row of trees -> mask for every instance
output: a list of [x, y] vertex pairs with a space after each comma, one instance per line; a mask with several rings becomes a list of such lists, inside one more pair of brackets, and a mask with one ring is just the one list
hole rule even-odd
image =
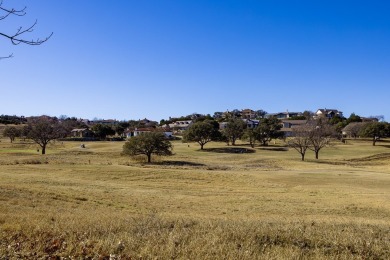
[[[61, 120], [55, 117], [41, 116], [37, 117], [29, 118], [28, 123], [22, 126], [6, 126], [3, 131], [3, 136], [9, 138], [12, 144], [17, 137], [31, 139], [41, 147], [42, 154], [46, 154], [46, 148], [49, 143], [54, 140], [67, 137], [73, 128], [84, 128], [88, 127], [74, 118], [69, 118]], [[115, 126], [111, 126], [96, 124], [91, 129], [96, 137], [103, 139], [105, 139], [107, 135], [112, 135], [116, 134], [116, 131], [123, 133], [125, 127], [119, 124]]]
[[315, 154], [315, 158], [318, 159], [320, 150], [325, 147], [331, 145], [331, 140], [339, 137], [334, 127], [327, 122], [325, 123], [319, 120], [320, 121], [311, 121], [304, 125], [299, 126], [293, 129], [293, 137], [289, 138], [288, 142], [288, 146], [294, 148], [301, 156], [301, 160], [304, 161], [306, 152], [308, 150], [312, 150]]
[[[203, 150], [204, 145], [211, 141], [224, 141], [228, 144], [235, 145], [236, 139], [247, 140], [253, 148], [256, 141], [262, 145], [266, 145], [273, 139], [279, 138], [283, 137], [280, 121], [275, 118], [266, 118], [261, 120], [258, 126], [254, 128], [247, 128], [242, 119], [232, 119], [228, 121], [225, 128], [220, 131], [218, 122], [211, 120], [206, 120], [197, 122], [190, 126], [190, 128], [184, 132], [183, 140], [197, 142]], [[315, 158], [319, 159], [319, 152], [325, 147], [331, 145], [332, 140], [340, 139], [340, 135], [336, 130], [335, 126], [330, 124], [328, 120], [312, 120], [303, 125], [293, 128], [293, 136], [288, 139], [288, 145], [300, 153], [302, 161], [305, 159], [306, 150], [312, 150], [315, 154]], [[31, 118], [26, 126], [22, 127], [8, 126], [3, 130], [3, 135], [9, 137], [12, 143], [19, 136], [31, 139], [41, 147], [42, 154], [46, 153], [47, 144], [53, 140], [67, 136], [67, 125], [55, 118], [43, 116], [41, 117]], [[152, 153], [160, 155], [172, 155], [172, 146], [162, 133], [152, 133], [147, 134], [135, 137], [129, 140], [124, 146], [124, 154], [134, 155], [145, 154], [150, 162]], [[361, 131], [361, 136], [373, 138], [373, 145], [381, 138], [390, 137], [390, 124], [382, 122], [365, 123]], [[116, 132], [110, 128], [99, 125], [94, 127], [111, 129], [111, 134]]]
[[46, 154], [46, 148], [49, 142], [56, 139], [61, 138], [66, 136], [67, 132], [66, 126], [59, 123], [58, 119], [44, 116], [40, 117], [30, 118], [28, 124], [22, 127], [10, 126], [5, 127], [3, 132], [3, 136], [10, 138], [11, 143], [18, 137], [27, 138], [32, 140], [40, 146], [42, 154]]
[[[280, 122], [277, 118], [265, 118], [260, 120], [259, 125], [253, 128], [248, 128], [241, 119], [230, 119], [221, 131], [218, 128], [218, 124], [216, 121], [206, 120], [201, 122], [197, 122], [190, 126], [183, 134], [183, 141], [188, 142], [197, 142], [200, 146], [204, 150], [204, 145], [212, 141], [224, 141], [229, 145], [235, 145], [237, 139], [248, 141], [253, 148], [257, 142], [263, 146], [267, 145], [272, 139], [284, 138], [284, 134], [281, 130], [282, 126]], [[306, 150], [312, 150], [315, 154], [315, 158], [318, 159], [320, 151], [325, 147], [330, 146], [334, 140], [342, 140], [342, 137], [336, 125], [326, 119], [321, 119], [317, 120], [308, 120], [306, 124], [293, 128], [293, 136], [286, 139], [288, 145], [300, 153], [302, 161], [305, 159]], [[390, 124], [383, 122], [372, 122], [363, 124], [359, 132], [359, 136], [364, 137], [371, 138], [374, 146], [380, 138], [390, 137]]]
[[[310, 121], [306, 124], [293, 129], [293, 137], [288, 140], [288, 145], [301, 154], [302, 161], [304, 160], [306, 151], [310, 150], [314, 151], [316, 160], [318, 158], [320, 150], [325, 147], [331, 145], [331, 141], [335, 139], [343, 139], [337, 130], [337, 126], [333, 125], [328, 122], [323, 123], [320, 119], [319, 121]], [[373, 139], [371, 143], [375, 146], [376, 142], [382, 138], [390, 137], [390, 124], [385, 122], [370, 122], [358, 124], [354, 121], [350, 122], [352, 130], [358, 131], [354, 135]]]
[[279, 138], [283, 136], [283, 134], [280, 130], [282, 126], [277, 118], [272, 117], [261, 119], [258, 126], [254, 128], [248, 128], [244, 121], [238, 118], [233, 118], [228, 121], [221, 131], [219, 129], [219, 123], [213, 120], [206, 120], [192, 124], [183, 134], [183, 140], [186, 142], [197, 142], [203, 150], [205, 144], [211, 141], [223, 141], [227, 143], [227, 145], [235, 145], [238, 139], [248, 140], [253, 148], [256, 142], [258, 142], [262, 145], [266, 145], [273, 139]]

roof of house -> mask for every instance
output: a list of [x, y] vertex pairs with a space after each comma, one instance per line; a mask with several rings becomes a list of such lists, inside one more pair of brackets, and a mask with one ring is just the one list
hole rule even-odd
[[335, 113], [342, 113], [342, 112], [336, 109], [328, 109], [324, 108], [326, 109], [318, 109], [316, 113], [320, 112], [324, 114], [328, 114], [332, 112]]
[[129, 130], [125, 131], [125, 133], [134, 132], [171, 132], [171, 129], [169, 128], [164, 127], [160, 128], [148, 127], [145, 128], [141, 128], [127, 129]]
[[284, 123], [289, 123], [293, 125], [299, 125], [306, 124], [307, 122], [307, 120], [290, 120], [286, 119], [288, 120], [280, 120]]
[[74, 129], [70, 131], [72, 132], [81, 132], [86, 130], [90, 130], [87, 128], [82, 128], [78, 129]]
[[179, 127], [187, 127], [192, 124], [192, 120], [186, 120], [184, 121], [176, 121], [170, 124], [169, 125], [170, 128]]
[[350, 123], [342, 129], [343, 132], [347, 132], [352, 130], [353, 128], [353, 127], [361, 125], [364, 125], [368, 123], [366, 122], [352, 122]]

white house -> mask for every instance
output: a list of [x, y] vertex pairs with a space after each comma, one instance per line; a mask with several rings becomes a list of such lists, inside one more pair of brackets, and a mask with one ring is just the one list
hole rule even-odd
[[334, 118], [332, 117], [338, 116], [342, 118], [343, 117], [343, 113], [342, 112], [337, 110], [338, 109], [328, 109], [324, 108], [326, 109], [318, 109], [315, 113], [315, 118], [324, 117], [325, 117], [329, 119]]
[[183, 121], [176, 121], [168, 125], [169, 128], [174, 130], [175, 131], [182, 131], [186, 130], [192, 125], [193, 121], [191, 120], [185, 120]]
[[155, 128], [149, 127], [151, 128], [136, 128], [132, 130], [130, 129], [126, 131], [125, 130], [126, 138], [129, 138], [134, 137], [144, 133], [151, 132], [160, 132], [164, 134], [166, 138], [172, 138], [173, 136], [173, 132], [168, 128]]

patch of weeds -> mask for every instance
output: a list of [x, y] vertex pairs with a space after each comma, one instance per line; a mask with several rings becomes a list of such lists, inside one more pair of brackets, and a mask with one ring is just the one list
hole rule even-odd
[[76, 197], [75, 200], [82, 201], [88, 201], [88, 199], [83, 197]]

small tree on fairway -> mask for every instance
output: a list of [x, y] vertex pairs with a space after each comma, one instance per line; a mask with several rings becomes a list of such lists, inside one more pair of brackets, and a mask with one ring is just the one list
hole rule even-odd
[[251, 146], [253, 148], [254, 148], [256, 139], [255, 133], [253, 128], [249, 128], [245, 129], [243, 136], [240, 138], [243, 140], [247, 140]]
[[99, 124], [95, 124], [97, 125], [92, 126], [91, 130], [94, 132], [95, 136], [99, 137], [101, 139], [99, 140], [103, 140], [109, 135], [114, 135], [115, 133], [115, 131], [111, 126], [107, 125]]
[[46, 147], [49, 142], [58, 138], [63, 137], [64, 133], [62, 126], [58, 122], [57, 118], [51, 118], [46, 116], [42, 116], [30, 120], [26, 129], [28, 132], [27, 137], [31, 139], [36, 143], [42, 148], [42, 154], [45, 154], [46, 150]]
[[282, 125], [280, 121], [275, 117], [271, 117], [269, 118], [265, 118], [261, 120], [260, 120], [259, 124], [254, 130], [255, 137], [257, 141], [258, 141], [264, 146], [268, 145], [268, 144], [272, 139], [276, 139], [282, 137], [284, 133], [280, 131], [282, 127]]
[[123, 154], [132, 156], [141, 155], [146, 155], [148, 163], [150, 163], [152, 154], [155, 154], [161, 156], [168, 156], [172, 155], [172, 151], [173, 147], [170, 141], [165, 138], [164, 134], [157, 132], [149, 132], [133, 137], [123, 145]]
[[15, 139], [15, 138], [20, 136], [21, 134], [21, 129], [13, 126], [6, 126], [3, 132], [3, 136], [8, 138], [9, 136], [11, 144]]
[[364, 137], [368, 137], [372, 138], [373, 143], [373, 146], [375, 146], [377, 141], [381, 138], [390, 136], [390, 126], [388, 123], [382, 122], [370, 122], [372, 123], [368, 123], [360, 130], [360, 135]]
[[322, 148], [329, 146], [331, 141], [337, 134], [334, 127], [326, 122], [323, 122], [319, 120], [316, 124], [311, 124], [308, 126], [310, 130], [310, 141], [311, 145], [309, 147], [310, 150], [314, 151], [315, 155], [315, 158], [318, 159], [319, 157], [319, 153]]
[[241, 138], [244, 133], [244, 130], [246, 126], [244, 122], [244, 121], [239, 118], [232, 118], [234, 119], [230, 119], [226, 125], [226, 127], [222, 130], [222, 134], [224, 135], [227, 140], [227, 144], [229, 144], [229, 140], [234, 146], [237, 139]]
[[204, 120], [206, 121], [197, 122], [193, 124], [184, 132], [183, 137], [183, 141], [188, 142], [188, 141], [192, 141], [196, 142], [201, 146], [201, 150], [203, 150], [204, 145], [209, 142], [215, 140], [219, 140], [220, 138], [220, 133], [218, 130], [218, 123], [214, 121]]
[[293, 148], [298, 152], [301, 154], [301, 160], [304, 161], [306, 152], [309, 148], [311, 144], [310, 135], [310, 128], [307, 127], [307, 125], [303, 125], [292, 129], [293, 131], [293, 135], [288, 141], [288, 146]]

